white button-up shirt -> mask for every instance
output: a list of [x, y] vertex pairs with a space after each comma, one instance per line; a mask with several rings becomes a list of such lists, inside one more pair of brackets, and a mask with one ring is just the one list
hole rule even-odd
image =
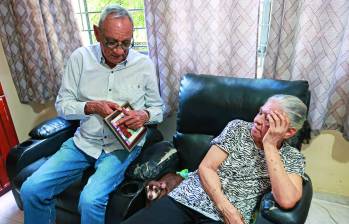
[[[55, 104], [58, 114], [66, 119], [80, 119], [80, 126], [76, 131], [73, 139], [78, 148], [94, 158], [98, 158], [103, 149], [107, 153], [116, 150], [123, 150], [122, 146], [107, 126], [102, 117], [96, 114], [86, 115], [84, 109], [86, 102], [96, 100], [107, 100], [122, 105], [127, 102], [136, 110], [145, 109], [149, 112], [150, 118], [149, 123], [157, 123], [161, 122], [163, 118], [162, 107], [162, 101], [159, 94], [158, 81], [153, 63], [148, 57], [136, 51], [130, 49], [126, 60], [113, 68], [110, 68], [100, 63], [102, 55], [100, 45], [98, 44], [79, 48], [73, 52], [66, 66], [61, 85]], [[144, 144], [145, 138], [138, 143], [139, 147]]]

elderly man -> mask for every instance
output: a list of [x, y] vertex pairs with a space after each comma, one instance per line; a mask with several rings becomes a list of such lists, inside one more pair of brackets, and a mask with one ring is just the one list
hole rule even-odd
[[54, 197], [65, 189], [82, 175], [83, 171], [92, 165], [97, 170], [90, 178], [80, 195], [79, 208], [81, 215], [81, 223], [104, 224], [106, 207], [110, 193], [123, 181], [125, 169], [139, 155], [144, 139], [130, 152], [125, 150], [105, 124], [102, 119], [116, 110], [122, 110], [121, 105], [127, 102], [135, 109], [129, 111], [123, 110], [125, 116], [118, 123], [134, 130], [141, 127], [146, 123], [157, 123], [162, 121], [162, 103], [159, 93], [157, 78], [153, 64], [149, 58], [131, 49], [133, 41], [133, 21], [127, 10], [117, 5], [113, 5], [103, 9], [98, 26], [94, 26], [94, 31], [98, 44], [86, 47], [81, 47], [73, 52], [67, 64], [56, 103], [58, 114], [68, 119], [80, 119], [80, 125], [73, 138], [67, 140], [57, 152], [31, 176], [26, 180], [21, 189], [21, 194], [23, 202], [25, 223], [46, 224], [55, 222]]

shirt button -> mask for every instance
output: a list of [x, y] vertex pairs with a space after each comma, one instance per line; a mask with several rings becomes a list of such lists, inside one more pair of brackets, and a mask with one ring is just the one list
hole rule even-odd
[[107, 137], [108, 136], [104, 136], [105, 140]]
[[109, 91], [112, 91], [112, 89], [109, 89]]
[[111, 71], [112, 74], [114, 71]]

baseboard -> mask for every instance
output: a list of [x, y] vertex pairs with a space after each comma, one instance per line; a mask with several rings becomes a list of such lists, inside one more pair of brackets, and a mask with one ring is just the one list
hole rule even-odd
[[6, 193], [11, 190], [11, 185], [10, 184], [6, 184], [6, 186], [1, 189], [0, 192], [0, 196], [4, 195]]
[[329, 193], [318, 192], [314, 192], [313, 197], [314, 198], [321, 200], [324, 200], [330, 202], [342, 204], [348, 206], [349, 206], [349, 196], [345, 196]]

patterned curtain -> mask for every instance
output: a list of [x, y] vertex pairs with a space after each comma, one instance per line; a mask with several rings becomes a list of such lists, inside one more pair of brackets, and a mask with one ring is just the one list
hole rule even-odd
[[20, 101], [23, 103], [35, 102], [42, 103], [55, 99], [56, 95], [58, 91], [65, 62], [73, 50], [81, 45], [79, 31], [75, 21], [72, 7], [69, 0], [0, 0], [0, 36], [11, 73]]
[[258, 12], [259, 0], [222, 0], [218, 1], [206, 0], [145, 0], [145, 12], [150, 56], [155, 63], [159, 75], [161, 94], [166, 108], [164, 113], [168, 115], [177, 109], [179, 84], [182, 75], [189, 72], [195, 73], [254, 78], [256, 73], [256, 52], [258, 20]]
[[264, 76], [270, 78], [290, 80], [306, 80], [310, 83], [311, 95], [311, 101], [309, 119], [313, 130], [330, 129], [336, 129], [343, 132], [345, 138], [349, 139], [349, 0], [274, 0], [272, 8], [271, 28], [270, 30], [268, 47], [264, 67]]

